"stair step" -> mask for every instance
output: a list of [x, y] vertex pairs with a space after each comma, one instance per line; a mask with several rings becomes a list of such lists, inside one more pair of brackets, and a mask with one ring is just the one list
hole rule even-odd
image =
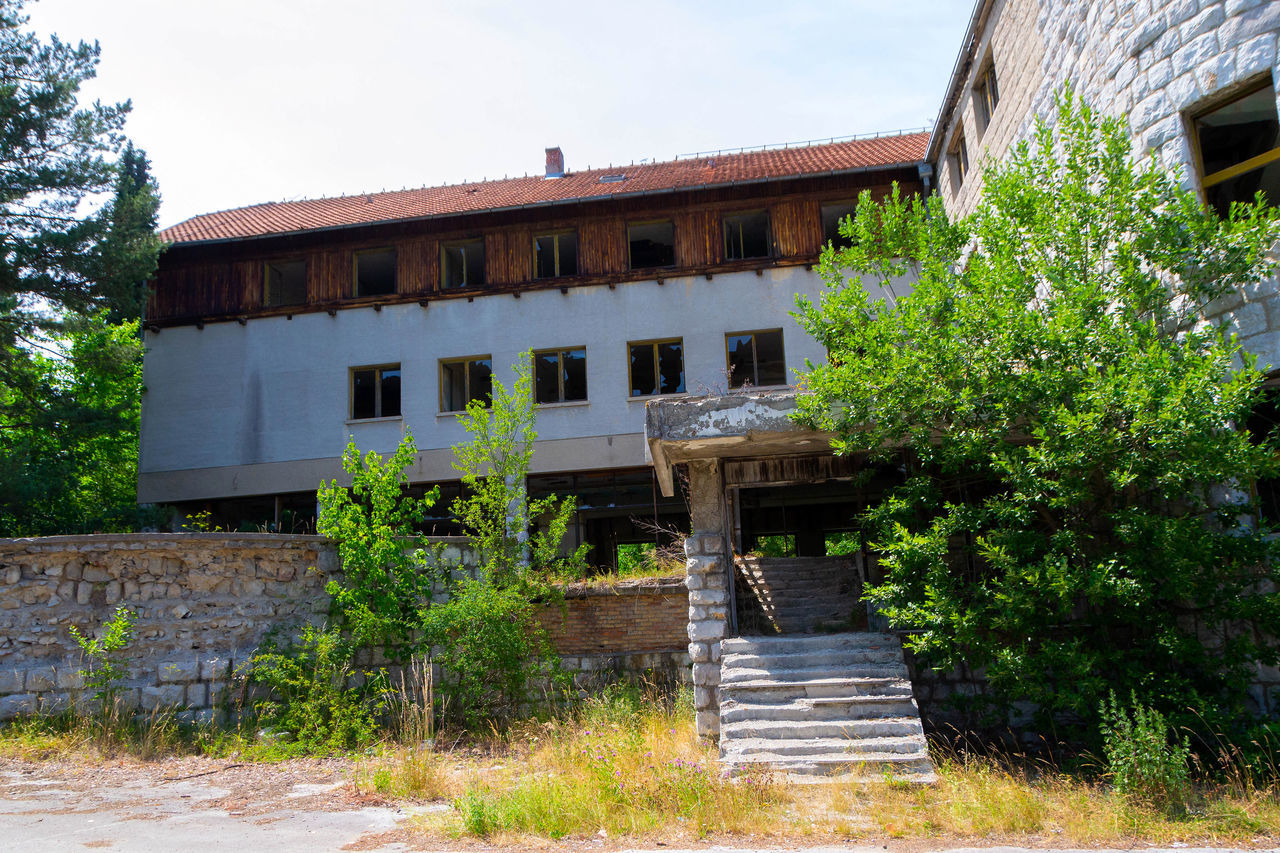
[[854, 647], [820, 650], [788, 652], [777, 654], [762, 654], [758, 652], [738, 652], [725, 654], [722, 647], [722, 668], [792, 668], [796, 666], [833, 666], [880, 663], [891, 664], [902, 663], [901, 651], [890, 649]]
[[806, 719], [797, 720], [780, 719], [770, 716], [726, 722], [722, 716], [720, 733], [721, 743], [727, 750], [744, 739], [793, 740], [845, 739], [854, 742], [875, 738], [897, 738], [922, 736], [922, 727], [918, 716], [878, 716], [873, 718], [824, 720]]
[[787, 654], [808, 650], [822, 651], [839, 648], [885, 648], [898, 649], [902, 646], [896, 635], [871, 632], [844, 632], [842, 633], [818, 636], [736, 637], [723, 639], [721, 648], [724, 654], [741, 653]]
[[795, 684], [863, 678], [883, 678], [906, 679], [909, 675], [904, 663], [853, 663], [845, 665], [830, 665], [800, 666], [788, 663], [765, 667], [722, 667], [721, 686], [769, 681], [779, 685]]
[[746, 738], [721, 743], [721, 758], [732, 761], [755, 756], [767, 756], [785, 758], [796, 758], [804, 756], [844, 756], [848, 761], [869, 755], [900, 755], [920, 757], [927, 757], [927, 743], [922, 735], [915, 737], [888, 737], [857, 739], [833, 738], [795, 739]]
[[854, 721], [911, 716], [918, 715], [918, 709], [912, 695], [908, 692], [900, 695], [875, 695], [834, 697], [829, 701], [818, 699], [798, 699], [770, 704], [721, 699], [721, 724], [743, 720]]
[[937, 777], [931, 761], [926, 757], [922, 758], [911, 756], [885, 754], [851, 757], [838, 755], [797, 758], [765, 755], [723, 760], [732, 774], [737, 775], [761, 771], [811, 776], [864, 775], [872, 778], [881, 773], [894, 778], [926, 784], [937, 782]]

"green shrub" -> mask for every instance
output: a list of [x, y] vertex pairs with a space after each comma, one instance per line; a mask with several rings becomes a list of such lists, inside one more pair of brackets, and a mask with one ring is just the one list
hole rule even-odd
[[1189, 771], [1190, 746], [1187, 740], [1172, 738], [1164, 716], [1157, 710], [1143, 706], [1131, 695], [1131, 708], [1127, 709], [1120, 704], [1115, 694], [1111, 693], [1109, 698], [1100, 705], [1101, 732], [1109, 774], [1117, 791], [1145, 802], [1172, 810], [1184, 809], [1190, 792]]
[[88, 664], [78, 672], [85, 689], [93, 691], [93, 697], [103, 714], [114, 715], [117, 711], [117, 701], [123, 688], [123, 682], [127, 675], [129, 656], [125, 653], [134, 636], [134, 617], [130, 610], [123, 605], [116, 608], [113, 616], [104, 624], [98, 637], [90, 639], [73, 626], [68, 629], [79, 646]]
[[269, 647], [253, 657], [250, 663], [250, 681], [270, 688], [270, 697], [255, 703], [261, 724], [287, 734], [299, 751], [324, 753], [362, 747], [375, 740], [377, 729], [376, 719], [383, 709], [382, 673], [357, 673], [352, 666], [353, 650], [338, 629], [306, 626], [296, 641], [282, 648]]

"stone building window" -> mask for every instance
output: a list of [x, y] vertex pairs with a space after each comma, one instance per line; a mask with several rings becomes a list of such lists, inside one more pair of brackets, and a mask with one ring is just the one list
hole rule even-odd
[[307, 265], [304, 259], [292, 259], [265, 263], [264, 297], [263, 304], [268, 307], [298, 305], [307, 302]]
[[485, 284], [484, 255], [484, 242], [482, 238], [444, 243], [441, 248], [441, 289], [455, 289], [479, 286]]
[[465, 358], [444, 360], [440, 361], [440, 386], [441, 412], [455, 412], [464, 410], [470, 401], [477, 400], [488, 406], [492, 390], [492, 371], [490, 354]]
[[370, 367], [355, 368], [350, 371], [351, 420], [355, 420], [388, 417], [397, 417], [401, 415], [401, 370], [399, 364]]
[[535, 403], [542, 404], [581, 401], [587, 400], [586, 354], [584, 347], [533, 352], [534, 387]]
[[578, 244], [576, 231], [563, 231], [534, 236], [535, 258], [535, 273], [537, 278], [552, 278], [578, 275]]
[[631, 397], [684, 393], [686, 389], [683, 359], [683, 339], [632, 342], [628, 343], [628, 366]]
[[656, 222], [635, 223], [628, 226], [629, 268], [633, 270], [666, 267], [675, 265], [674, 226], [670, 219]]
[[993, 62], [989, 59], [973, 90], [973, 98], [979, 133], [985, 130], [989, 125], [999, 100], [999, 95], [995, 67]]
[[849, 248], [853, 241], [839, 233], [839, 226], [842, 221], [852, 216], [856, 209], [856, 201], [847, 201], [821, 206], [820, 211], [824, 245], [830, 243], [837, 249]]
[[1192, 118], [1193, 132], [1192, 136], [1206, 202], [1225, 218], [1233, 202], [1252, 202], [1257, 192], [1262, 192], [1270, 204], [1280, 204], [1280, 120], [1273, 83], [1269, 76], [1258, 85], [1224, 103], [1220, 101]]
[[761, 210], [734, 214], [723, 217], [724, 257], [727, 261], [770, 257], [769, 218], [767, 211]]
[[966, 144], [964, 138], [962, 129], [958, 128], [948, 154], [948, 159], [951, 169], [953, 186], [958, 189], [963, 183], [969, 170], [969, 162]]
[[[1272, 377], [1265, 382], [1260, 401], [1254, 408], [1246, 422], [1246, 427], [1254, 444], [1261, 444], [1280, 430], [1280, 377]], [[1274, 524], [1280, 523], [1280, 478], [1261, 478], [1253, 484], [1253, 491], [1259, 502], [1259, 510], [1262, 517], [1267, 523]]]
[[396, 278], [397, 256], [396, 250], [392, 248], [386, 248], [357, 252], [354, 256], [354, 296], [359, 297], [390, 295], [396, 292]]
[[749, 386], [757, 387], [786, 385], [786, 377], [782, 329], [732, 333], [726, 334], [726, 354], [730, 388]]

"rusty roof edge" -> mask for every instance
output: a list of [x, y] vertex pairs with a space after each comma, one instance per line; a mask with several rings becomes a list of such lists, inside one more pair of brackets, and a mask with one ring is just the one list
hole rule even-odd
[[938, 116], [934, 123], [926, 149], [925, 162], [932, 163], [936, 160], [938, 150], [950, 116], [959, 99], [959, 90], [968, 66], [972, 62], [978, 39], [978, 34], [994, 4], [994, 0], [976, 0], [973, 12], [947, 86]]
[[917, 158], [896, 162], [838, 169], [706, 184], [697, 184], [650, 190], [577, 197], [444, 213], [386, 219], [232, 237], [226, 237], [198, 240], [174, 240], [168, 248], [204, 246], [278, 238], [288, 236], [313, 234], [394, 224], [419, 222], [478, 214], [497, 213], [590, 202], [654, 196], [680, 192], [709, 190], [807, 178], [840, 176], [876, 171], [885, 171], [918, 166], [928, 161]]

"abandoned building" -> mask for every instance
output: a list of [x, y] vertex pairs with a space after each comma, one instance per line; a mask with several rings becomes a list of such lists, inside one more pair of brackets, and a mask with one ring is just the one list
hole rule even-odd
[[[200, 216], [170, 228], [148, 311], [139, 500], [211, 511], [221, 523], [288, 526], [290, 517], [311, 517], [318, 481], [336, 475], [345, 442], [387, 452], [410, 430], [420, 447], [413, 483], [456, 489], [448, 448], [464, 438], [455, 414], [499, 379], [509, 383], [516, 354], [533, 349], [538, 438], [529, 491], [577, 497], [576, 540], [591, 543], [596, 564], [611, 565], [620, 545], [654, 540], [653, 523], [687, 530], [690, 645], [700, 733], [720, 736], [727, 756], [791, 767], [849, 763], [851, 754], [927, 774], [919, 716], [899, 644], [857, 600], [866, 567], [860, 554], [831, 558], [827, 552], [868, 497], [824, 438], [791, 425], [796, 370], [825, 355], [790, 316], [797, 294], [816, 295], [822, 286], [814, 265], [859, 192], [938, 193], [954, 213], [971, 211], [981, 189], [981, 165], [1023, 140], [1065, 83], [1102, 111], [1130, 117], [1135, 153], [1156, 156], [1218, 210], [1261, 191], [1280, 200], [1279, 4], [1262, 0], [977, 0], [933, 132], [889, 135], [766, 150], [702, 154], [669, 162], [573, 171], [558, 148], [547, 149], [545, 175], [474, 184], [264, 205]], [[1217, 301], [1214, 309], [1264, 365], [1280, 366], [1280, 290], [1273, 280]], [[766, 536], [784, 555], [744, 557]], [[855, 633], [824, 637], [812, 631], [835, 625]], [[1271, 687], [1258, 700], [1269, 711]]]

